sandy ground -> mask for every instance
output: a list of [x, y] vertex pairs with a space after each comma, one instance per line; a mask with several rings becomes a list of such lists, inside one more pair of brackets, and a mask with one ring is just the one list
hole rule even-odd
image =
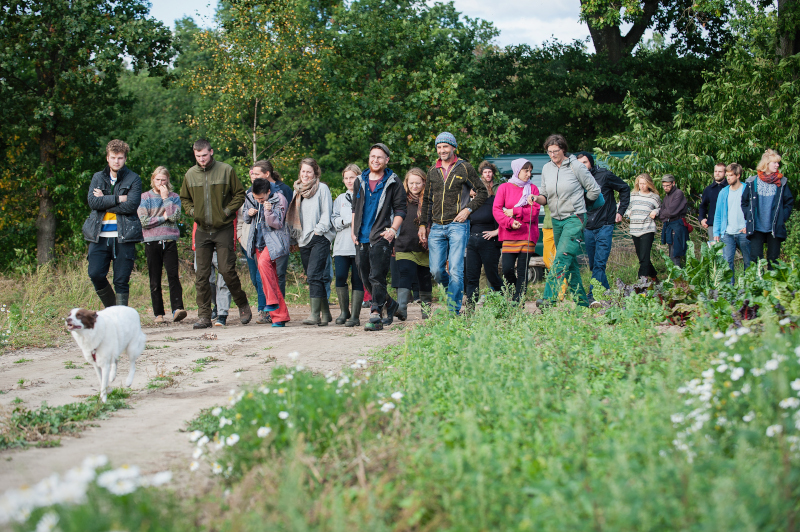
[[[332, 324], [326, 327], [304, 326], [299, 322], [307, 316], [308, 307], [289, 307], [292, 320], [285, 328], [273, 328], [269, 325], [240, 325], [237, 311], [233, 309], [228, 326], [193, 331], [196, 312], [180, 323], [154, 326], [149, 317], [142, 317], [148, 348], [138, 360], [129, 409], [116, 412], [108, 419], [95, 422], [75, 437], [62, 437], [60, 447], [9, 450], [0, 452], [0, 491], [37, 482], [54, 472], [60, 473], [78, 464], [89, 454], [106, 454], [114, 465], [138, 465], [144, 474], [172, 469], [178, 481], [187, 479], [192, 447], [184, 430], [186, 423], [204, 408], [224, 404], [231, 389], [265, 380], [274, 366], [291, 364], [287, 354], [297, 350], [305, 367], [318, 372], [337, 371], [373, 350], [400, 341], [405, 327], [420, 322], [420, 307], [412, 304], [409, 308], [409, 320], [403, 324], [395, 320], [395, 325], [381, 332], [365, 332], [362, 327], [348, 328]], [[80, 401], [99, 390], [96, 375], [70, 337], [58, 348], [12, 351], [0, 357], [0, 406], [13, 409], [13, 400], [18, 397], [26, 408], [36, 408], [44, 401], [53, 406]], [[148, 389], [148, 384], [154, 376], [174, 374], [174, 384], [164, 389]], [[123, 386], [128, 371], [127, 356], [123, 355], [115, 386]], [[205, 357], [217, 358], [198, 373], [191, 370], [198, 365], [192, 361]], [[66, 361], [72, 361], [78, 368], [65, 369]], [[366, 320], [368, 309], [361, 312], [362, 324]], [[22, 387], [17, 383], [21, 378], [26, 381]], [[339, 309], [331, 309], [335, 319]], [[13, 363], [21, 359], [30, 361]]]

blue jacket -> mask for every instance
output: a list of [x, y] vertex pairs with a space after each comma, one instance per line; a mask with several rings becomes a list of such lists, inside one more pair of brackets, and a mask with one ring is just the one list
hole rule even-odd
[[723, 188], [718, 194], [716, 202], [714, 218], [713, 219], [713, 236], [721, 238], [725, 233], [728, 223], [728, 198], [730, 189], [730, 185]]
[[[772, 236], [777, 239], [785, 240], [787, 236], [785, 224], [788, 220], [791, 214], [793, 206], [793, 196], [788, 186], [786, 177], [782, 177], [772, 206], [772, 212], [771, 216], [772, 222]], [[750, 176], [745, 183], [745, 189], [742, 196], [742, 208], [746, 222], [746, 232], [748, 236], [752, 235], [755, 230], [755, 221], [758, 216], [758, 205], [757, 182], [758, 176]]]

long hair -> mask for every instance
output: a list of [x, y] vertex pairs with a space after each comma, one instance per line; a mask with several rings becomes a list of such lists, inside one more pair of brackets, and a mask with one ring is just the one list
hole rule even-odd
[[[496, 165], [486, 160], [485, 160], [480, 163], [477, 174], [478, 173], [481, 180], [487, 190], [488, 195], [491, 196], [494, 194], [493, 185], [495, 180], [499, 174], [499, 171]], [[482, 178], [482, 174], [483, 170], [487, 168], [491, 170], [493, 174], [492, 182], [488, 183]]]
[[168, 189], [171, 193], [173, 191], [173, 187], [170, 178], [170, 174], [165, 166], [158, 166], [153, 172], [151, 176], [151, 187], [154, 192], [156, 192], [155, 182], [155, 178], [159, 175], [165, 175], [167, 178], [167, 183]]
[[422, 181], [423, 187], [419, 194], [418, 201], [418, 205], [416, 221], [419, 222], [422, 214], [421, 210], [423, 201], [425, 187], [427, 179], [426, 173], [421, 169], [417, 167], [412, 167], [406, 174], [403, 183], [404, 188], [407, 194], [407, 200], [410, 193], [409, 192], [408, 181], [411, 176], [418, 176]]
[[302, 159], [298, 167], [298, 173], [304, 164], [310, 166], [313, 170], [316, 178], [319, 179], [321, 175], [321, 169], [319, 165], [315, 159], [310, 157]]
[[267, 160], [259, 160], [254, 163], [251, 168], [259, 168], [262, 173], [269, 174], [272, 180], [276, 182], [282, 182], [282, 177], [273, 167], [272, 163]]
[[[634, 181], [633, 191], [641, 193], [650, 192], [658, 194], [658, 193], [653, 180], [649, 173], [642, 173], [637, 176]], [[643, 179], [646, 181], [648, 190], [642, 191], [639, 187], [639, 179]]]
[[783, 159], [777, 152], [771, 149], [767, 149], [762, 155], [761, 159], [759, 163], [756, 168], [756, 170], [765, 174], [769, 173], [768, 165], [772, 162], [779, 162]]

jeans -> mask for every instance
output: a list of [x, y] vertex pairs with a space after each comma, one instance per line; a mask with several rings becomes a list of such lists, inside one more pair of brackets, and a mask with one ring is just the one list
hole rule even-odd
[[609, 289], [609, 283], [606, 274], [606, 266], [611, 250], [614, 225], [608, 224], [596, 229], [590, 230], [588, 229], [584, 230], [585, 245], [588, 257], [589, 267], [592, 272], [592, 278], [601, 283], [604, 288]]
[[419, 265], [411, 260], [397, 260], [395, 263], [396, 266], [397, 278], [392, 280], [397, 284], [397, 288], [403, 288], [413, 290], [415, 283], [421, 292], [432, 292], [432, 280], [429, 267]]
[[651, 251], [655, 236], [655, 232], [647, 233], [640, 236], [632, 236], [632, 240], [634, 245], [639, 263], [638, 277], [650, 277], [654, 278], [658, 275], [651, 261]]
[[326, 294], [327, 299], [330, 299], [331, 289], [331, 284], [334, 278], [334, 274], [333, 261], [330, 252], [330, 248], [329, 246], [327, 255], [325, 269], [323, 275], [323, 283], [325, 288]]
[[278, 281], [281, 292], [285, 298], [286, 288], [286, 275], [288, 267], [290, 254], [287, 254], [282, 257], [276, 260], [276, 265]]
[[177, 243], [171, 240], [144, 243], [150, 284], [151, 299], [154, 316], [163, 316], [165, 312], [161, 286], [162, 274], [162, 269], [166, 270], [169, 288], [171, 309], [173, 313], [177, 310], [184, 308], [182, 289], [180, 282]]
[[544, 294], [544, 298], [550, 300], [562, 299], [568, 289], [577, 303], [583, 306], [588, 306], [588, 301], [582, 283], [577, 257], [580, 251], [585, 215], [573, 215], [563, 220], [553, 219], [553, 234], [556, 245], [556, 254], [553, 264], [547, 277]]
[[240, 248], [246, 259], [251, 281], [256, 289], [257, 295], [258, 310], [263, 311], [267, 304], [264, 293], [261, 275], [260, 276], [257, 260], [248, 257], [244, 249], [240, 245]]
[[487, 282], [493, 291], [498, 291], [502, 289], [502, 281], [498, 272], [498, 267], [501, 254], [501, 245], [496, 239], [488, 240], [484, 239], [482, 233], [474, 233], [469, 236], [467, 247], [465, 275], [466, 279], [466, 296], [469, 301], [476, 301], [476, 297], [479, 293], [481, 270], [482, 265], [485, 273]]
[[280, 322], [284, 323], [290, 321], [288, 309], [285, 303], [284, 297], [280, 291], [277, 277], [276, 262], [272, 260], [266, 247], [262, 250], [256, 252], [258, 270], [265, 290], [266, 305], [278, 305], [278, 310], [269, 312], [273, 323]]
[[[433, 224], [428, 240], [430, 265], [431, 273], [436, 283], [443, 285], [447, 291], [447, 304], [448, 310], [458, 313], [462, 304], [464, 284], [464, 259], [469, 233], [469, 221], [461, 223], [453, 222], [446, 225]], [[448, 263], [448, 267], [445, 271], [445, 263]]]
[[768, 269], [772, 269], [772, 264], [779, 259], [780, 253], [781, 241], [773, 237], [771, 233], [766, 232], [754, 231], [754, 233], [748, 237], [750, 248], [750, 260], [757, 263], [764, 255], [764, 244], [767, 244], [767, 253]]
[[94, 286], [96, 291], [106, 288], [109, 284], [107, 276], [112, 260], [114, 265], [113, 283], [116, 294], [129, 294], [129, 282], [136, 255], [135, 243], [119, 243], [115, 237], [99, 237], [98, 242], [89, 244], [88, 253], [88, 274]]
[[227, 286], [233, 299], [240, 310], [249, 306], [246, 294], [242, 289], [240, 280], [235, 267], [236, 256], [234, 240], [234, 228], [232, 224], [214, 233], [206, 233], [198, 228], [195, 235], [196, 259], [197, 272], [195, 281], [197, 293], [198, 316], [202, 319], [210, 319], [211, 315], [212, 298], [216, 295], [212, 293], [209, 278], [212, 273], [214, 255], [216, 251], [218, 272]]
[[526, 253], [503, 253], [502, 258], [502, 266], [504, 279], [510, 285], [514, 287], [513, 301], [519, 302], [524, 290], [527, 288], [527, 277], [530, 254]]
[[333, 257], [335, 268], [336, 288], [347, 288], [348, 273], [351, 275], [352, 291], [363, 291], [363, 284], [359, 274], [355, 256], [337, 256]]
[[367, 243], [359, 243], [356, 247], [356, 260], [361, 278], [368, 287], [372, 295], [371, 312], [379, 312], [387, 302], [391, 302], [387, 287], [387, 275], [389, 271], [392, 245], [382, 237], [377, 244], [373, 246]]
[[330, 247], [330, 242], [326, 237], [319, 235], [315, 235], [311, 240], [307, 246], [300, 247], [301, 258], [304, 270], [307, 277], [309, 288], [309, 293], [311, 298], [327, 298], [324, 279], [326, 272], [327, 262], [330, 257], [329, 251]]
[[[738, 247], [742, 254], [744, 267], [745, 271], [749, 267], [750, 263], [750, 243], [745, 233], [729, 234], [725, 233], [721, 239], [725, 246], [723, 249], [723, 256], [730, 266], [731, 270], [735, 272], [734, 267], [734, 261], [736, 249]], [[735, 276], [731, 280], [731, 284], [734, 284]]]

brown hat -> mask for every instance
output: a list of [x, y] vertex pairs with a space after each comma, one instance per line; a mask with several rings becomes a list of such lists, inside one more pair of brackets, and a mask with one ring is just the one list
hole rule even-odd
[[391, 157], [391, 152], [388, 147], [384, 144], [379, 142], [374, 144], [370, 147], [370, 151], [372, 151], [372, 149], [377, 148], [381, 149], [387, 156], [387, 157]]
[[673, 183], [675, 182], [675, 178], [674, 176], [670, 174], [665, 174], [662, 179], [662, 183], [669, 182], [669, 183]]

